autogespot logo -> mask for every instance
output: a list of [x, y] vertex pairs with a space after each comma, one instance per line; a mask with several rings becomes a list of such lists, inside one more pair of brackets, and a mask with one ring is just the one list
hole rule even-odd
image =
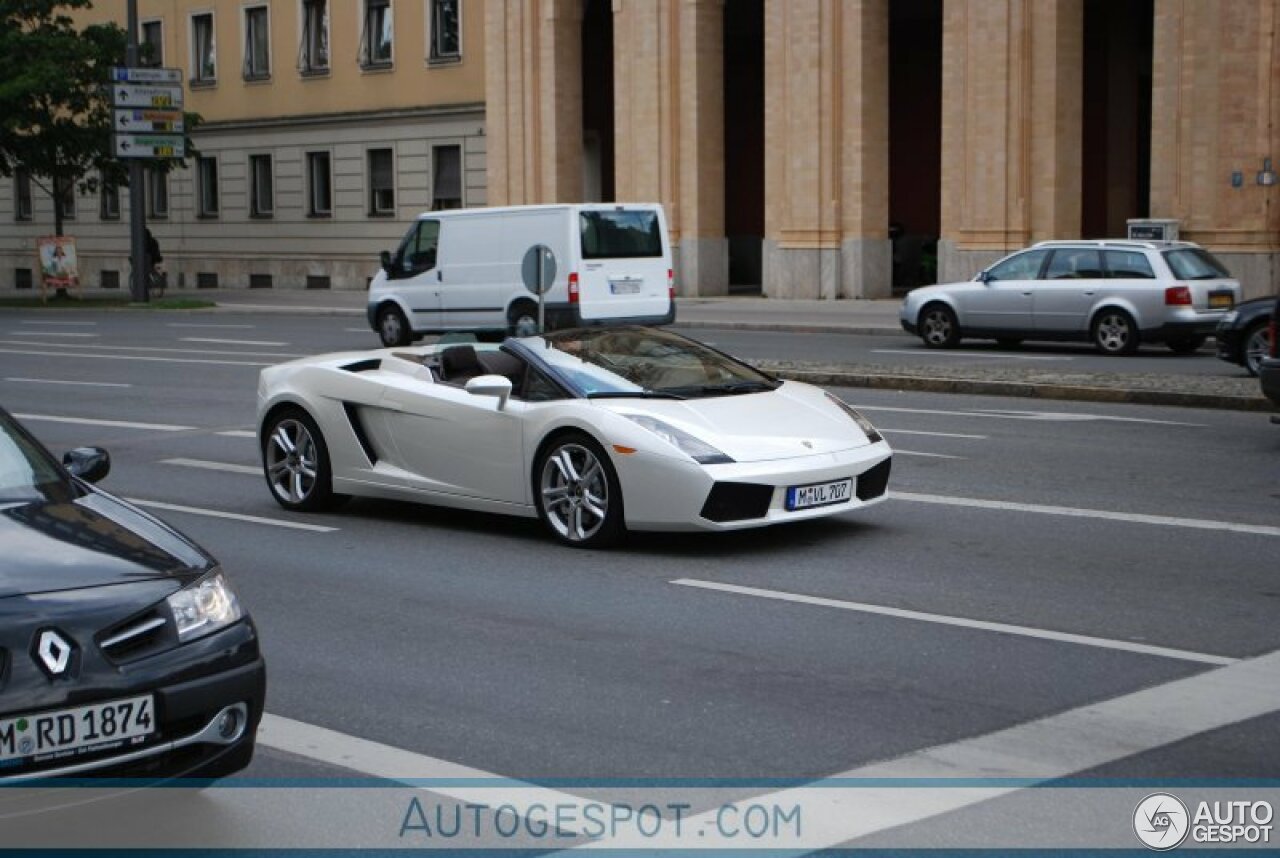
[[1135, 832], [1144, 845], [1151, 849], [1161, 851], [1173, 849], [1178, 846], [1186, 839], [1189, 829], [1189, 816], [1186, 806], [1175, 796], [1164, 793], [1155, 793], [1144, 798], [1137, 806], [1134, 812], [1133, 823]]

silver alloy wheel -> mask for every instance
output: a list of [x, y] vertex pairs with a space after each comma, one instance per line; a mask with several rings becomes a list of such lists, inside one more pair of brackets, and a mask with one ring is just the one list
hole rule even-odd
[[1133, 333], [1131, 324], [1126, 316], [1115, 312], [1108, 312], [1098, 320], [1095, 336], [1096, 343], [1107, 353], [1116, 353], [1124, 351], [1129, 346]]
[[379, 334], [384, 345], [388, 347], [398, 345], [403, 342], [404, 331], [400, 313], [392, 308], [381, 312], [379, 320]]
[[605, 523], [609, 508], [609, 482], [603, 466], [591, 449], [578, 444], [567, 443], [558, 447], [548, 455], [544, 462], [540, 479], [540, 488], [543, 507], [547, 520], [560, 536], [571, 542], [580, 542], [592, 538]]
[[1269, 355], [1270, 342], [1266, 326], [1260, 326], [1248, 337], [1244, 345], [1245, 367], [1251, 376], [1258, 376], [1262, 359]]
[[317, 450], [315, 442], [307, 428], [298, 420], [287, 418], [276, 424], [267, 442], [266, 461], [269, 482], [273, 491], [282, 499], [291, 504], [300, 504], [307, 500], [316, 485], [317, 477]]
[[953, 335], [952, 319], [950, 313], [944, 309], [936, 307], [925, 312], [921, 321], [921, 329], [923, 340], [932, 345], [943, 345], [949, 342]]

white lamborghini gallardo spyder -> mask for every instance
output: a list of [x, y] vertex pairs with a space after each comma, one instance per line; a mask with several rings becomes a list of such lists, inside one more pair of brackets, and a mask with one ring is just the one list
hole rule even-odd
[[815, 386], [774, 378], [703, 344], [666, 330], [629, 327], [565, 330], [492, 344], [452, 343], [317, 356], [267, 368], [261, 372], [258, 394], [259, 439], [264, 473], [272, 495], [288, 510], [318, 510], [354, 494], [540, 518], [553, 536], [572, 546], [597, 547], [611, 543], [627, 530], [732, 530], [833, 515], [884, 499], [893, 451], [872, 425], [848, 404]]

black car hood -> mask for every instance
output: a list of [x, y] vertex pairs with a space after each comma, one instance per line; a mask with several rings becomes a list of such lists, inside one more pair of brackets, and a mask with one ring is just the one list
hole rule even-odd
[[213, 565], [213, 559], [190, 541], [156, 519], [103, 492], [88, 488], [64, 498], [0, 503], [0, 598], [168, 578], [174, 579], [174, 588]]

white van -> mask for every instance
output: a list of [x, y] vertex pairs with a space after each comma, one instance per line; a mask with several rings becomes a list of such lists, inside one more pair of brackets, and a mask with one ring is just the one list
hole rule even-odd
[[394, 254], [383, 252], [382, 267], [370, 283], [367, 313], [370, 325], [387, 347], [405, 345], [424, 334], [457, 331], [526, 336], [537, 332], [537, 298], [522, 285], [522, 262], [529, 248], [540, 243], [552, 249], [556, 262], [556, 277], [545, 297], [546, 327], [550, 329], [587, 325], [671, 323], [675, 315], [672, 258], [664, 212], [659, 204], [569, 204], [465, 209], [423, 213], [416, 219]]

